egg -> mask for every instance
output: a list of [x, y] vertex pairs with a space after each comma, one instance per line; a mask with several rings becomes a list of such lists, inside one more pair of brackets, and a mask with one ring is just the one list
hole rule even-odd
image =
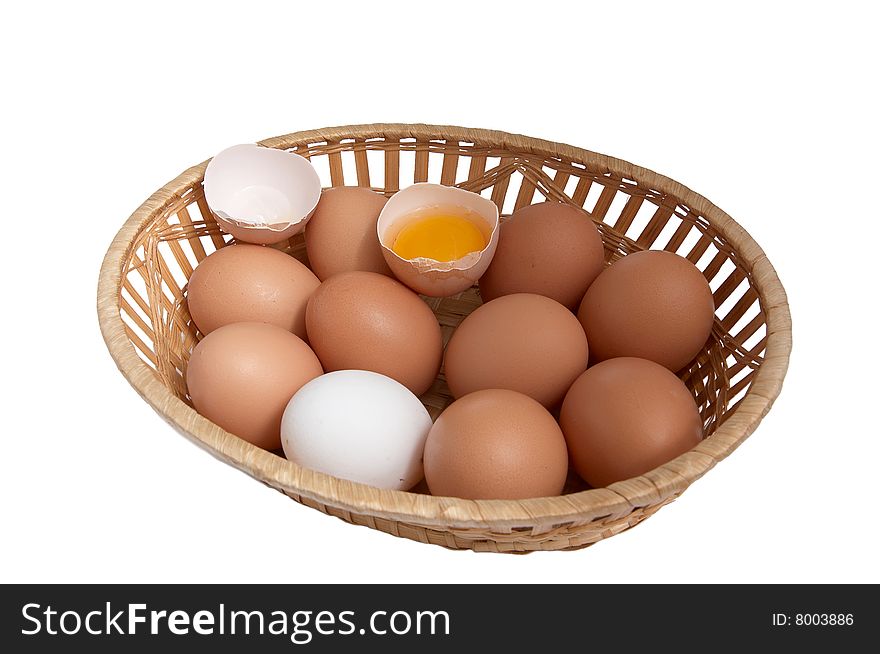
[[676, 254], [664, 251], [644, 251], [627, 255], [604, 270], [586, 292], [577, 314], [588, 337], [594, 362], [624, 356], [647, 358], [674, 371], [678, 371], [692, 361], [702, 349], [712, 331], [715, 307], [712, 292], [706, 278], [690, 261]]
[[[462, 189], [429, 183], [416, 183], [394, 194], [381, 211], [377, 224], [377, 233], [385, 260], [396, 278], [418, 293], [434, 297], [443, 297], [457, 294], [473, 286], [488, 267], [497, 248], [499, 215], [497, 206], [486, 198]], [[465, 235], [476, 249], [466, 248], [458, 250], [455, 244], [457, 236]], [[398, 241], [402, 234], [410, 240], [406, 255]], [[445, 255], [433, 259], [431, 252], [458, 252], [447, 259]], [[418, 222], [422, 223], [415, 237], [405, 235]], [[447, 251], [442, 241], [452, 242], [452, 249]], [[416, 250], [409, 251], [414, 243]], [[434, 224], [425, 224], [426, 219]]]
[[306, 343], [286, 329], [271, 324], [239, 322], [223, 326], [213, 331], [198, 343], [191, 354], [186, 371], [187, 389], [193, 405], [198, 412], [227, 431], [264, 449], [275, 450], [281, 446], [281, 419], [289, 399], [307, 382], [324, 373], [318, 359]]
[[552, 415], [539, 403], [527, 396], [510, 390], [488, 389], [469, 394], [455, 401], [442, 412], [429, 432], [425, 446], [424, 459], [426, 481], [432, 494], [469, 499], [519, 499], [559, 495], [565, 483], [568, 467], [568, 456], [563, 435]]
[[673, 373], [659, 364], [641, 358], [624, 357], [607, 360], [591, 367], [575, 381], [565, 398], [560, 414], [560, 423], [570, 452], [573, 467], [582, 478], [595, 488], [644, 474], [688, 451], [699, 443], [703, 434], [702, 422], [691, 392]]
[[442, 338], [439, 324], [433, 312], [418, 296], [398, 281], [378, 273], [356, 271], [337, 274], [322, 282], [309, 301], [306, 312], [306, 325], [309, 341], [326, 371], [353, 369], [367, 370], [386, 375], [401, 383], [417, 395], [424, 393], [431, 385], [438, 372], [442, 356]]
[[304, 233], [306, 248], [311, 268], [321, 281], [337, 273], [351, 271], [366, 271], [393, 276], [382, 253], [377, 234], [377, 223], [379, 215], [387, 200], [384, 196], [369, 189], [360, 187], [337, 187], [324, 190], [315, 212], [309, 220]]
[[291, 399], [284, 411], [281, 428], [283, 450], [287, 458], [305, 467], [345, 479], [385, 489], [407, 490], [423, 479], [422, 460], [425, 440], [432, 423], [426, 408], [407, 388], [387, 376], [362, 370], [343, 370], [322, 375], [305, 384]]
[[207, 334], [224, 325], [237, 322], [261, 322], [273, 324], [292, 332], [301, 338], [306, 339], [305, 314], [308, 299], [321, 282], [307, 267], [291, 256], [272, 248], [248, 244], [235, 244], [221, 248], [204, 259], [194, 270], [187, 285], [187, 301], [190, 315], [201, 333]]
[[258, 244], [275, 244], [302, 232], [318, 203], [322, 191], [318, 173], [307, 159], [292, 152], [250, 144], [244, 144], [231, 147], [219, 153], [209, 163], [204, 174], [204, 187], [205, 199], [219, 226], [240, 241]]
[[577, 308], [588, 287], [604, 268], [604, 249], [601, 237], [589, 214], [577, 207], [556, 202], [544, 202], [520, 208], [501, 224], [498, 247], [490, 265], [479, 281], [480, 295], [485, 302], [504, 295], [525, 292], [547, 296], [573, 310]]
[[480, 389], [507, 389], [527, 394], [548, 408], [559, 404], [572, 382], [587, 368], [589, 353], [588, 341], [580, 324], [573, 314], [558, 302], [544, 296], [524, 293], [502, 296], [479, 307], [464, 319], [452, 336], [447, 347], [444, 360], [445, 377], [451, 393], [457, 398]]

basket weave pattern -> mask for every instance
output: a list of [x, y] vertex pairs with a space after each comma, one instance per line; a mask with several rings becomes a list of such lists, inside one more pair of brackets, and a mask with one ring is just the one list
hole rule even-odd
[[[359, 185], [389, 195], [412, 182], [433, 181], [480, 193], [497, 203], [504, 218], [517, 208], [548, 198], [588, 209], [602, 234], [608, 263], [639, 249], [663, 249], [681, 254], [702, 269], [713, 290], [717, 310], [714, 330], [701, 355], [681, 374], [699, 405], [707, 436], [697, 447], [658, 469], [603, 489], [589, 489], [572, 473], [563, 496], [517, 501], [472, 501], [377, 489], [308, 470], [229, 434], [195, 412], [188, 401], [184, 379], [188, 356], [201, 336], [191, 321], [186, 304], [186, 283], [198, 261], [232, 240], [220, 231], [206, 204], [201, 186], [207, 161], [186, 171], [149, 198], [124, 225], [106, 255], [99, 284], [98, 309], [103, 336], [119, 368], [134, 387], [171, 425], [210, 453], [302, 503], [350, 522], [426, 543], [459, 549], [507, 552], [581, 548], [633, 526], [675, 498], [750, 435], [777, 396], [786, 371], [791, 344], [790, 319], [785, 292], [763, 251], [735, 221], [707, 200], [670, 179], [634, 165], [574, 147], [501, 132], [447, 126], [374, 124], [301, 132], [262, 141], [262, 145], [291, 150], [312, 160], [330, 186]], [[440, 320], [445, 342], [459, 322], [481, 303], [476, 287], [451, 298], [424, 298]], [[442, 372], [422, 399], [434, 418], [451, 400]], [[307, 263], [302, 235], [276, 246]]]

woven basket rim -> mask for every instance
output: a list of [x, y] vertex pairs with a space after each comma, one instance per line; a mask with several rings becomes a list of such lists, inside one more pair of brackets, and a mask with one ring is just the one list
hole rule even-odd
[[502, 529], [528, 524], [550, 529], [570, 521], [585, 522], [608, 517], [623, 516], [640, 507], [659, 505], [680, 493], [730, 453], [752, 433], [779, 394], [788, 365], [791, 348], [791, 321], [786, 294], [777, 274], [761, 248], [739, 224], [704, 197], [668, 177], [625, 161], [573, 146], [502, 131], [429, 124], [376, 123], [344, 126], [296, 132], [260, 141], [263, 146], [286, 148], [321, 142], [382, 137], [394, 139], [453, 140], [584, 163], [593, 170], [609, 172], [672, 195], [706, 217], [737, 251], [744, 264], [751, 268], [751, 279], [766, 317], [767, 335], [765, 358], [744, 398], [716, 432], [690, 451], [647, 474], [609, 486], [556, 497], [521, 500], [466, 500], [379, 489], [309, 470], [252, 445], [210, 422], [173, 394], [137, 354], [126, 333], [118, 305], [125, 264], [130, 257], [136, 237], [145, 226], [171, 208], [185, 202], [185, 198], [201, 183], [208, 160], [188, 169], [153, 194], [126, 220], [107, 250], [99, 275], [97, 306], [100, 328], [107, 346], [120, 371], [146, 402], [178, 431], [217, 458], [286, 493], [343, 511], [427, 526]]

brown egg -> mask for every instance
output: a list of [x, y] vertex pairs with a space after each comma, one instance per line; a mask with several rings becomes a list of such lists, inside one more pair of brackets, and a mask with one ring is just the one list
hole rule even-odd
[[430, 308], [415, 294], [398, 281], [376, 273], [356, 271], [337, 274], [324, 281], [309, 301], [306, 314], [306, 322], [310, 343], [327, 372], [346, 369], [368, 370], [390, 376], [418, 395], [428, 390], [437, 374], [442, 356], [442, 338], [439, 323]]
[[673, 373], [658, 364], [644, 359], [626, 357], [607, 360], [591, 367], [574, 382], [562, 405], [560, 420], [574, 468], [582, 478], [596, 488], [643, 474], [686, 452], [698, 444], [703, 436], [702, 422], [691, 392]]
[[477, 390], [496, 388], [513, 390], [530, 396], [548, 408], [558, 405], [573, 381], [586, 369], [589, 355], [587, 338], [574, 315], [561, 304], [544, 296], [532, 294], [513, 294], [500, 297], [479, 307], [461, 322], [447, 346], [444, 362], [445, 375], [451, 393], [457, 398]]
[[305, 342], [287, 330], [265, 323], [242, 322], [223, 326], [213, 331], [200, 341], [193, 351], [187, 367], [186, 378], [189, 395], [197, 411], [224, 429], [264, 449], [273, 450], [281, 447], [280, 425], [284, 409], [295, 392], [307, 382], [324, 373], [317, 357]]
[[564, 438], [558, 425], [547, 410], [528, 396], [509, 390], [490, 389], [475, 392], [456, 400], [438, 417], [428, 435], [424, 455], [426, 481], [432, 494], [469, 499], [519, 499], [560, 495], [567, 477], [568, 457]]
[[188, 283], [187, 298], [190, 315], [201, 333], [207, 334], [224, 325], [239, 322], [263, 322], [279, 326], [302, 338], [306, 338], [305, 321], [305, 310], [308, 299], [320, 282], [308, 268], [291, 256], [273, 248], [249, 244], [236, 244], [222, 248], [208, 256], [195, 268]]
[[587, 291], [577, 313], [589, 340], [593, 362], [615, 357], [630, 356], [649, 359], [677, 372], [686, 365], [701, 351], [711, 332], [714, 318], [714, 302], [710, 286], [701, 272], [685, 258], [666, 251], [644, 251], [625, 256], [603, 271]]
[[602, 270], [604, 263], [603, 240], [588, 213], [573, 206], [555, 202], [545, 202], [524, 207], [516, 211], [501, 226], [499, 243], [491, 264], [479, 282], [481, 296], [485, 302], [504, 295], [516, 293], [533, 293], [549, 297], [574, 310], [589, 286]]
[[364, 271], [393, 276], [383, 256], [377, 233], [377, 222], [379, 214], [387, 201], [385, 197], [369, 189], [360, 187], [337, 187], [324, 190], [315, 212], [307, 224], [304, 235], [310, 266], [319, 279], [323, 281], [333, 274], [350, 271]]

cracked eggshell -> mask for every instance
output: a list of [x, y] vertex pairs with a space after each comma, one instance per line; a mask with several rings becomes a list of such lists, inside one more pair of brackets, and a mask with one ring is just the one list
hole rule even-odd
[[250, 144], [231, 146], [216, 155], [207, 166], [204, 181], [205, 199], [220, 227], [240, 241], [264, 245], [278, 243], [302, 231], [317, 206], [321, 193], [321, 183], [316, 171], [310, 162], [300, 155], [282, 150]]
[[[457, 188], [430, 183], [416, 183], [398, 192], [389, 199], [378, 218], [377, 231], [383, 255], [396, 278], [417, 292], [431, 297], [444, 297], [457, 294], [473, 286], [487, 269], [497, 248], [499, 227], [499, 214], [497, 206], [491, 201], [477, 194]], [[421, 257], [409, 260], [399, 256], [392, 249], [395, 239], [403, 228], [412, 220], [424, 215], [434, 209], [440, 211], [462, 209], [472, 212], [484, 221], [480, 226], [488, 243], [482, 250], [453, 261], [443, 262]]]

